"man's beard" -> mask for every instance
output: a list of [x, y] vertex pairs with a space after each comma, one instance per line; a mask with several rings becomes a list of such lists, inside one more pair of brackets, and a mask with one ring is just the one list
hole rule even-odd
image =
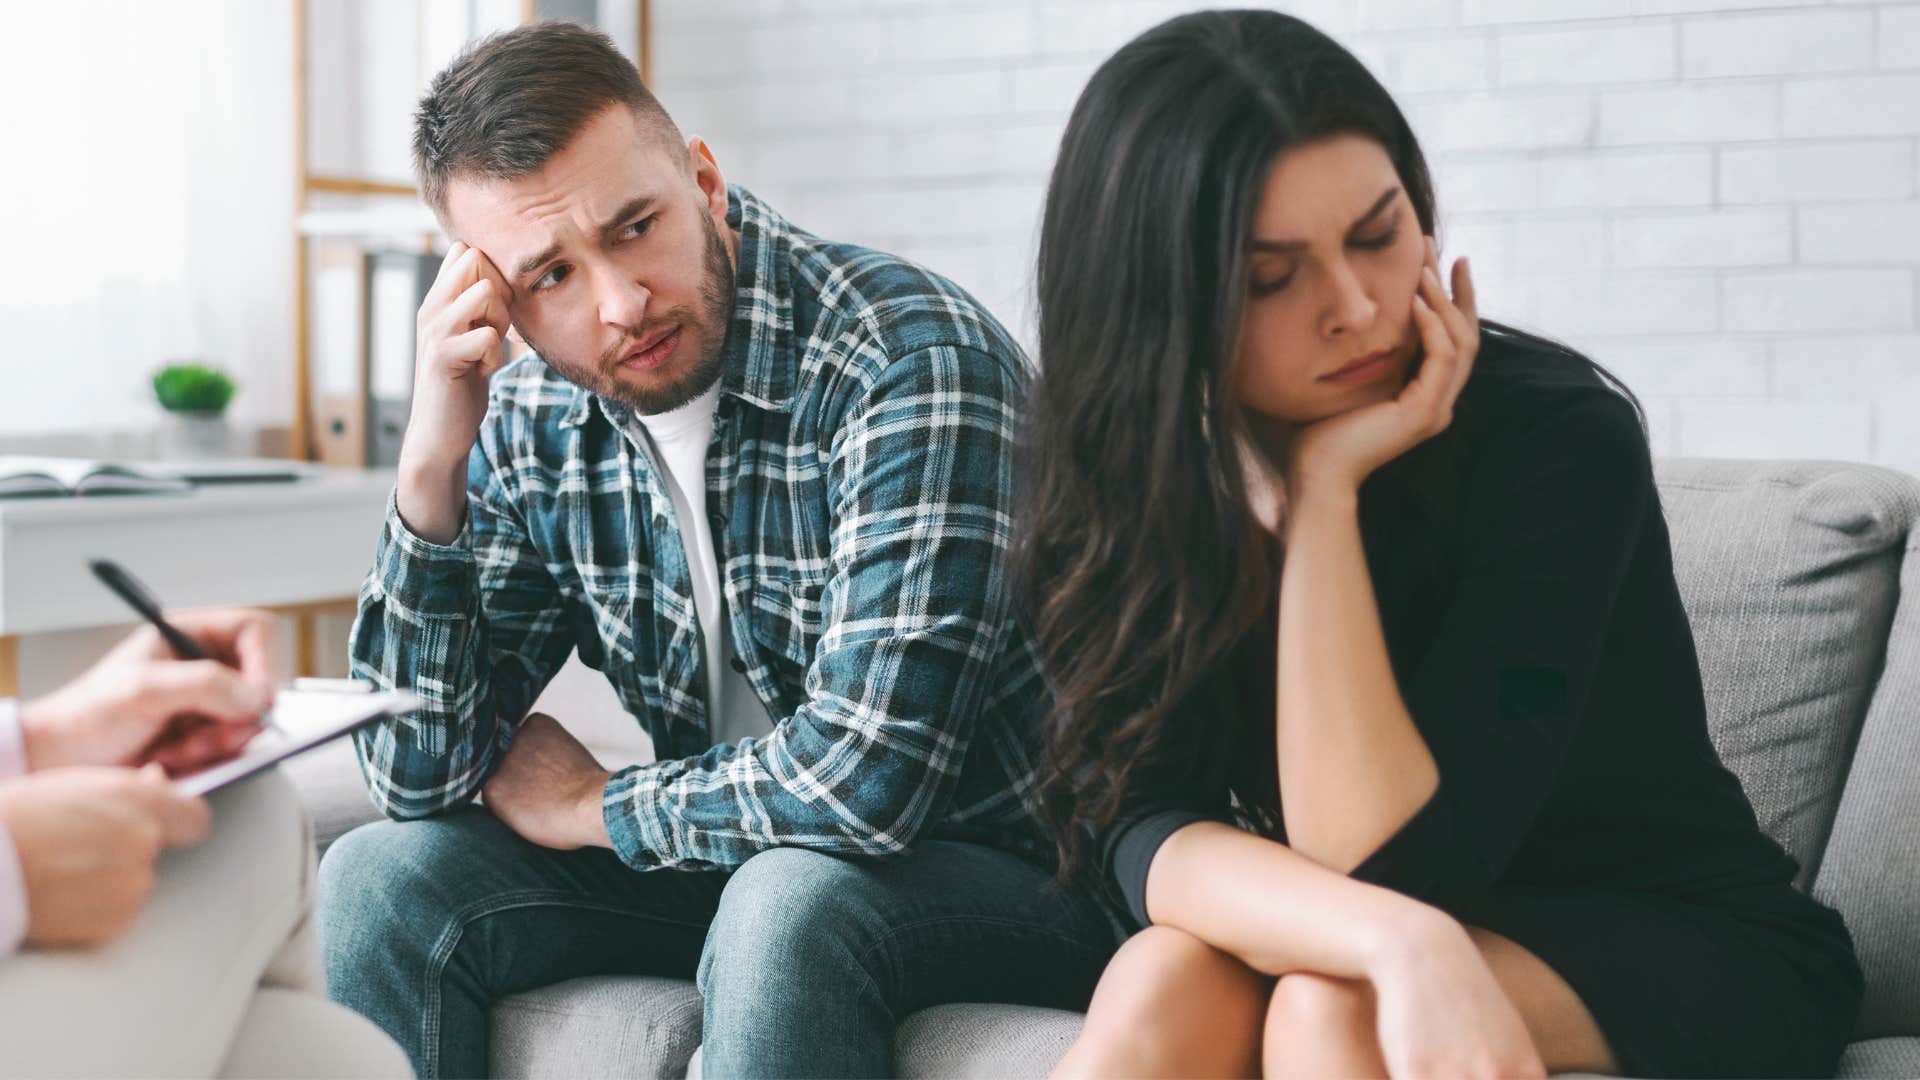
[[[735, 290], [735, 271], [727, 247], [711, 217], [702, 214], [706, 242], [700, 298], [703, 310], [698, 313], [684, 306], [672, 309], [663, 316], [633, 329], [588, 368], [554, 354], [523, 333], [528, 345], [567, 380], [587, 390], [627, 405], [643, 416], [669, 412], [699, 397], [717, 383], [724, 372], [727, 334]], [[708, 335], [707, 346], [681, 378], [666, 385], [642, 389], [621, 383], [613, 376], [620, 358], [660, 327], [678, 323], [684, 337], [697, 330]]]

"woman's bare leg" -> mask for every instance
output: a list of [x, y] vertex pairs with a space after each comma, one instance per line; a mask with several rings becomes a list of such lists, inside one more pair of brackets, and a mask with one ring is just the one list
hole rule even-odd
[[[1261, 1051], [1262, 1068], [1267, 1077], [1310, 1076], [1378, 1077], [1387, 1075], [1378, 1040], [1372, 987], [1365, 982], [1303, 973], [1284, 976], [1275, 986], [1267, 1011]], [[1505, 937], [1477, 928], [1468, 931], [1495, 977], [1519, 1011], [1548, 1073], [1572, 1071], [1616, 1074], [1620, 1067], [1590, 1013], [1569, 985], [1539, 958]]]
[[1273, 980], [1183, 931], [1154, 925], [1131, 937], [1110, 961], [1096, 989], [1081, 1036], [1055, 1068], [1054, 1078], [1255, 1076], [1259, 1069], [1262, 1024]]
[[1385, 1077], [1387, 1072], [1377, 1040], [1373, 993], [1369, 983], [1304, 973], [1284, 975], [1274, 987], [1265, 1020], [1261, 1052], [1262, 1074], [1267, 1077]]
[[1468, 931], [1498, 981], [1519, 1010], [1548, 1072], [1591, 1072], [1617, 1075], [1621, 1067], [1590, 1012], [1567, 982], [1538, 957], [1512, 941], [1490, 931], [1469, 927]]

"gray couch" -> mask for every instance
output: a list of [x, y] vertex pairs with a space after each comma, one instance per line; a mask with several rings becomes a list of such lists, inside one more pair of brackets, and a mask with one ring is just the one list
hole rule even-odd
[[[1657, 466], [1663, 502], [1672, 529], [1676, 564], [1703, 666], [1715, 741], [1758, 809], [1763, 826], [1801, 862], [1801, 885], [1843, 913], [1858, 945], [1868, 988], [1855, 1039], [1840, 1067], [1842, 1076], [1920, 1076], [1920, 480], [1887, 470], [1842, 463], [1672, 460]], [[700, 1002], [691, 982], [655, 978], [594, 976], [506, 998], [494, 1010], [493, 1061], [502, 1076], [682, 1076], [699, 1042]], [[1006, 1005], [960, 1004], [928, 1009], [904, 1018], [897, 1035], [897, 1071], [906, 1076], [1043, 1076], [1080, 1029], [1076, 1013]], [[337, 746], [292, 770], [308, 797], [322, 842], [372, 815], [351, 761]]]

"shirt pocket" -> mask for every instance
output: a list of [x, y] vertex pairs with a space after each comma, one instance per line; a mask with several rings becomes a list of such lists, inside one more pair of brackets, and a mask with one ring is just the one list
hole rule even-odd
[[619, 678], [638, 669], [643, 636], [635, 619], [636, 599], [630, 592], [590, 590], [570, 599], [568, 615], [577, 652], [583, 664], [605, 673], [618, 684]]
[[824, 571], [794, 570], [785, 575], [755, 582], [751, 590], [752, 602], [751, 628], [757, 645], [783, 676], [801, 677], [810, 664], [825, 624], [824, 597], [829, 575]]

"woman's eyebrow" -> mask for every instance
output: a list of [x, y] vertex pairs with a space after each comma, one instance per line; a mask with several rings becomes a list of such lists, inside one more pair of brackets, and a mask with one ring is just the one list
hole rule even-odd
[[[1393, 185], [1380, 195], [1367, 211], [1358, 218], [1350, 228], [1349, 232], [1362, 226], [1376, 217], [1389, 206], [1394, 198], [1401, 190], [1398, 185]], [[1251, 246], [1257, 251], [1282, 253], [1303, 250], [1309, 246], [1306, 241], [1290, 240], [1268, 240], [1255, 237]]]

